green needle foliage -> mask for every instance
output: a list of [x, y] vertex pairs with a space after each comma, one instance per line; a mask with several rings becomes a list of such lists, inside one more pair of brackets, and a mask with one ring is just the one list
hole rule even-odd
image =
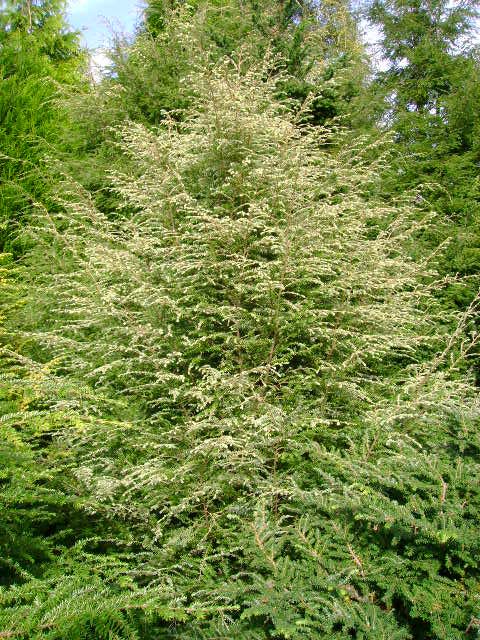
[[262, 60], [267, 51], [277, 56], [278, 71], [286, 71], [288, 75], [280, 82], [278, 89], [282, 96], [290, 98], [291, 106], [298, 109], [310, 94], [315, 94], [308, 116], [313, 123], [320, 124], [348, 112], [352, 101], [361, 90], [366, 74], [366, 65], [363, 59], [363, 47], [348, 4], [340, 0], [334, 0], [319, 7], [297, 2], [262, 2], [231, 0], [224, 2], [156, 2], [147, 2], [145, 24], [141, 26], [133, 44], [118, 40], [112, 52], [113, 63], [111, 77], [103, 81], [92, 99], [101, 113], [94, 121], [83, 103], [78, 108], [78, 118], [86, 124], [82, 143], [95, 147], [107, 135], [104, 118], [109, 118], [109, 124], [119, 124], [125, 117], [149, 125], [157, 125], [168, 115], [180, 118], [192, 99], [187, 80], [193, 64], [208, 57], [213, 62], [226, 56], [236, 60], [248, 50], [250, 60]]
[[[96, 203], [103, 212], [117, 216], [118, 200], [111, 191], [105, 172], [114, 166], [121, 170], [126, 160], [120, 159], [112, 139], [112, 130], [127, 119], [152, 127], [157, 126], [166, 118], [182, 119], [194, 99], [188, 79], [193, 66], [213, 63], [227, 56], [245, 68], [253, 62], [262, 60], [265, 55], [273, 55], [277, 60], [268, 73], [277, 76], [277, 99], [288, 100], [289, 106], [311, 124], [322, 124], [341, 118], [344, 125], [351, 124], [351, 111], [358, 95], [365, 92], [364, 86], [367, 70], [357, 28], [348, 4], [342, 0], [334, 0], [321, 6], [295, 2], [261, 2], [232, 0], [218, 2], [202, 1], [193, 3], [175, 2], [148, 2], [146, 8], [146, 20], [132, 43], [119, 39], [113, 50], [110, 74], [89, 93], [77, 95], [66, 105], [75, 124], [64, 130], [63, 135], [69, 142], [71, 153], [64, 161], [79, 180], [95, 197]], [[308, 110], [301, 110], [306, 100], [310, 103]]]
[[467, 366], [475, 301], [466, 315], [443, 310], [434, 294], [441, 284], [427, 261], [416, 264], [403, 248], [422, 226], [407, 199], [388, 208], [370, 196], [389, 157], [359, 140], [333, 155], [328, 144], [341, 145], [342, 135], [311, 126], [278, 99], [277, 60], [267, 59], [262, 65], [203, 61], [188, 77], [191, 105], [180, 121], [167, 117], [155, 132], [131, 122], [117, 129], [117, 145], [131, 170], [110, 172], [110, 185], [122, 202], [121, 216], [102, 214], [91, 197], [67, 177], [56, 209], [40, 208], [28, 231], [35, 240], [28, 262], [28, 299], [16, 316], [25, 351], [43, 372], [37, 386], [45, 410], [62, 422], [51, 437], [82, 508], [91, 515], [98, 541], [64, 545], [51, 572], [1, 592], [0, 635], [17, 638], [197, 638], [279, 639], [324, 638], [457, 640], [477, 629], [479, 605], [478, 399]]
[[[450, 240], [450, 246], [441, 265], [444, 273], [478, 274], [480, 263], [478, 227], [480, 212], [478, 173], [479, 153], [480, 70], [477, 48], [473, 36], [478, 10], [478, 2], [447, 2], [443, 0], [378, 0], [370, 5], [370, 19], [382, 32], [382, 49], [390, 68], [378, 75], [376, 86], [386, 96], [383, 120], [395, 133], [399, 156], [385, 177], [384, 190], [395, 195], [407, 189], [417, 189], [424, 208], [436, 210], [441, 216], [441, 222], [425, 239], [430, 246], [441, 240]], [[450, 291], [451, 301], [465, 305], [476, 294], [474, 285], [460, 296], [458, 287]]]
[[[190, 31], [197, 36], [198, 44], [216, 59], [226, 56], [236, 57], [241, 47], [247, 43], [253, 54], [261, 60], [268, 49], [281, 56], [282, 63], [289, 75], [289, 80], [281, 84], [281, 92], [299, 106], [311, 92], [317, 94], [309, 112], [309, 119], [316, 124], [322, 124], [333, 117], [345, 115], [353, 98], [360, 92], [366, 73], [366, 66], [362, 60], [363, 48], [349, 3], [342, 0], [331, 0], [322, 4], [303, 0], [264, 1], [260, 3], [255, 0], [222, 2], [198, 0], [189, 4], [179, 0], [150, 0], [145, 7], [146, 16], [143, 37], [137, 38], [137, 44], [150, 42], [156, 50], [158, 58], [150, 54], [143, 58], [143, 65], [152, 65], [151, 73], [168, 74], [163, 83], [152, 82], [151, 76], [140, 69], [140, 62], [135, 55], [125, 61], [125, 54], [116, 56], [116, 67], [122, 82], [129, 89], [137, 90], [133, 97], [138, 107], [148, 102], [149, 108], [143, 109], [147, 122], [158, 122], [162, 117], [161, 108], [172, 109], [172, 101], [178, 100], [180, 76], [188, 75], [192, 50], [179, 46], [175, 35], [178, 17], [189, 25]], [[150, 91], [142, 90], [142, 85], [132, 83], [141, 73], [143, 77], [143, 89], [148, 85]], [[168, 64], [155, 65], [155, 59], [169, 60]], [[155, 97], [150, 90], [165, 92]]]
[[52, 146], [59, 144], [58, 136], [61, 124], [68, 118], [55, 101], [66, 87], [80, 84], [79, 68], [83, 61], [76, 33], [67, 28], [63, 12], [65, 5], [64, 0], [1, 0], [0, 5], [0, 249], [10, 246], [10, 242], [18, 231], [18, 225], [23, 223], [34, 201], [45, 199], [48, 187], [41, 170], [41, 163], [45, 155], [52, 153]]

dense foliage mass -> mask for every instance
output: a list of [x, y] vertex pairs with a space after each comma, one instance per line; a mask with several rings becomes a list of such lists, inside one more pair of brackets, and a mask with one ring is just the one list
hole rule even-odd
[[55, 101], [66, 87], [81, 83], [80, 69], [82, 57], [76, 35], [67, 29], [62, 12], [65, 2], [61, 0], [46, 0], [40, 3], [7, 1], [0, 2], [0, 249], [11, 249], [18, 227], [33, 201], [45, 198], [48, 190], [41, 164], [45, 156], [51, 152], [51, 144], [60, 146], [59, 133], [66, 115]]
[[[395, 195], [406, 189], [417, 188], [423, 209], [434, 209], [441, 214], [443, 225], [436, 225], [428, 235], [427, 242], [432, 246], [448, 239], [450, 244], [444, 255], [442, 271], [469, 275], [477, 273], [480, 265], [479, 244], [480, 195], [478, 178], [479, 174], [480, 149], [479, 145], [480, 75], [478, 48], [472, 44], [471, 36], [477, 11], [475, 3], [451, 3], [444, 0], [430, 0], [406, 3], [392, 0], [387, 2], [374, 2], [369, 12], [375, 24], [381, 29], [386, 60], [390, 63], [389, 69], [378, 75], [376, 85], [385, 99], [384, 116], [395, 133], [400, 155], [387, 174], [383, 187], [387, 193]], [[452, 290], [449, 297], [461, 304], [476, 292], [474, 287]]]
[[[386, 57], [409, 59], [373, 80], [347, 4], [236, 1], [150, 2], [134, 43], [116, 44], [113, 74], [94, 87], [82, 80], [76, 40], [64, 27], [60, 4], [27, 0], [4, 7], [0, 60], [8, 59], [15, 30], [41, 49], [45, 32], [28, 17], [36, 12], [70, 44], [66, 77], [64, 64], [50, 52], [52, 99], [34, 129], [21, 133], [21, 110], [8, 109], [14, 129], [1, 132], [12, 149], [35, 139], [35, 172], [11, 175], [5, 192], [6, 246], [0, 265], [1, 312], [0, 473], [0, 637], [24, 640], [282, 639], [325, 638], [450, 640], [480, 635], [479, 401], [475, 378], [479, 297], [475, 262], [462, 280], [441, 243], [447, 226], [466, 252], [474, 247], [459, 229], [472, 223], [463, 209], [445, 210], [442, 197], [427, 200], [434, 187], [416, 178], [426, 172], [425, 139], [448, 162], [461, 151], [447, 142], [464, 128], [460, 101], [452, 109], [453, 81], [433, 90], [426, 78], [420, 103], [419, 60], [431, 44], [431, 18], [448, 21], [452, 46], [471, 13], [412, 1], [372, 5], [371, 15], [384, 23]], [[465, 99], [470, 147], [462, 151], [469, 168], [455, 186], [474, 194], [475, 112]], [[478, 91], [475, 56], [445, 48], [454, 68], [471, 69], [472, 96]], [[37, 66], [21, 82], [37, 82]]]

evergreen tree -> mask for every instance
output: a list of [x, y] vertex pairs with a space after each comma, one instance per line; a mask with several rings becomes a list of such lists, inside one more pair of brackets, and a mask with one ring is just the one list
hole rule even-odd
[[[31, 584], [53, 569], [61, 548], [74, 545], [81, 529], [83, 535], [92, 530], [84, 511], [79, 509], [67, 478], [68, 472], [56, 455], [51, 432], [58, 428], [59, 415], [45, 415], [43, 400], [39, 391], [44, 374], [42, 366], [26, 359], [16, 351], [22, 343], [6, 333], [4, 322], [21, 304], [21, 293], [14, 281], [25, 275], [9, 254], [0, 254], [0, 507], [2, 514], [0, 529], [0, 586], [5, 590], [0, 595], [0, 626], [3, 627], [4, 595], [22, 584]], [[82, 60], [77, 37], [66, 25], [64, 14], [65, 3], [57, 0], [23, 0], [19, 2], [4, 0], [0, 5], [0, 247], [14, 251], [16, 259], [23, 249], [17, 241], [19, 227], [26, 223], [40, 201], [47, 201], [51, 185], [43, 162], [45, 154], [54, 154], [61, 144], [59, 139], [62, 123], [67, 117], [56, 102], [62, 88], [80, 82], [79, 68]]]
[[386, 177], [386, 190], [393, 194], [409, 189], [419, 189], [424, 208], [434, 208], [443, 215], [435, 240], [449, 237], [454, 239], [442, 268], [448, 272], [476, 273], [480, 265], [478, 225], [480, 218], [480, 193], [478, 187], [478, 166], [480, 149], [477, 140], [480, 129], [480, 70], [479, 61], [471, 39], [476, 11], [474, 3], [450, 3], [445, 0], [378, 0], [371, 5], [369, 13], [372, 22], [381, 29], [383, 53], [390, 65], [388, 70], [378, 75], [377, 84], [387, 97], [383, 120], [395, 133], [400, 157]]
[[[17, 640], [227, 640], [346, 640], [461, 640], [479, 633], [480, 409], [469, 357], [480, 342], [475, 326], [479, 297], [463, 312], [440, 303], [436, 256], [414, 261], [422, 237], [439, 228], [439, 215], [420, 215], [407, 188], [420, 184], [396, 162], [391, 172], [385, 143], [328, 126], [339, 115], [344, 123], [364, 79], [351, 11], [344, 2], [149, 1], [146, 25], [132, 44], [118, 43], [113, 74], [105, 81], [64, 101], [57, 99], [77, 75], [80, 58], [74, 36], [65, 28], [59, 1], [3, 2], [0, 56], [5, 79], [1, 86], [6, 152], [1, 168], [3, 204], [10, 221], [25, 209], [22, 240], [28, 248], [18, 260], [2, 255], [0, 269], [0, 636]], [[422, 175], [428, 174], [425, 153], [468, 174], [475, 147], [477, 80], [472, 72], [464, 89], [456, 77], [477, 65], [475, 59], [443, 47], [445, 79], [439, 69], [423, 78], [419, 60], [434, 65], [422, 29], [441, 42], [457, 42], [464, 14], [435, 35], [431, 20], [448, 20], [436, 4], [414, 6], [416, 52], [383, 77], [398, 146]], [[404, 5], [392, 4], [382, 20], [403, 23]], [[29, 126], [21, 119], [23, 98]]]
[[[85, 569], [76, 566], [72, 589], [89, 568], [89, 591], [78, 603], [57, 572], [55, 583], [36, 583], [4, 595], [3, 631], [22, 637], [63, 638], [212, 638], [266, 639], [339, 638], [459, 640], [477, 624], [478, 540], [478, 399], [464, 363], [470, 348], [463, 335], [472, 318], [443, 310], [433, 296], [438, 284], [425, 263], [415, 264], [404, 251], [404, 243], [417, 229], [416, 212], [407, 206], [391, 208], [364, 195], [375, 185], [385, 160], [370, 164], [363, 139], [334, 156], [324, 149], [331, 137], [321, 129], [304, 125], [276, 99], [277, 81], [268, 61], [257, 69], [225, 61], [192, 69], [188, 80], [195, 100], [183, 123], [171, 118], [154, 132], [139, 124], [125, 123], [118, 131], [118, 148], [130, 159], [131, 169], [112, 173], [110, 180], [124, 207], [122, 216], [106, 216], [77, 184], [66, 184], [61, 211], [40, 211], [30, 230], [35, 240], [29, 262], [29, 300], [17, 317], [32, 355], [46, 363], [44, 408], [65, 409], [64, 427], [55, 434], [56, 445], [67, 460], [81, 502], [92, 515], [125, 525], [124, 554], [118, 535], [102, 542], [109, 554], [86, 553]], [[389, 220], [383, 232], [373, 221]]]
[[[114, 58], [115, 79], [124, 89], [122, 99], [126, 102], [130, 118], [152, 124], [158, 124], [166, 111], [184, 108], [188, 102], [188, 93], [182, 85], [182, 79], [187, 75], [192, 58], [191, 46], [207, 52], [215, 60], [228, 56], [236, 57], [247, 50], [258, 59], [262, 59], [267, 50], [280, 57], [279, 66], [288, 71], [289, 79], [282, 86], [281, 95], [290, 98], [297, 107], [311, 94], [318, 95], [309, 111], [311, 120], [318, 124], [348, 112], [350, 103], [361, 90], [366, 71], [362, 47], [350, 7], [345, 0], [337, 0], [317, 6], [313, 3], [293, 1], [274, 2], [269, 0], [265, 2], [231, 0], [223, 2], [201, 0], [192, 3], [152, 0], [145, 8], [145, 23], [129, 53], [125, 55], [124, 43], [120, 43]], [[180, 32], [187, 28], [193, 39], [186, 51], [178, 46]]]
[[80, 52], [77, 35], [68, 29], [64, 18], [65, 0], [2, 0], [0, 17], [0, 248], [12, 237], [18, 224], [36, 199], [41, 199], [46, 190], [46, 183], [39, 168], [43, 157], [52, 152], [51, 145], [57, 145], [61, 122], [66, 117], [54, 102], [64, 87], [80, 82], [79, 68], [83, 58]]
[[316, 125], [341, 117], [345, 126], [357, 95], [363, 92], [366, 69], [355, 23], [348, 5], [344, 0], [335, 0], [320, 7], [294, 2], [261, 2], [230, 0], [223, 2], [201, 0], [193, 3], [175, 2], [148, 2], [146, 8], [146, 21], [131, 44], [119, 39], [112, 52], [113, 63], [110, 76], [88, 94], [78, 96], [69, 106], [76, 124], [66, 135], [71, 145], [70, 169], [95, 196], [98, 206], [115, 216], [118, 200], [109, 187], [105, 173], [114, 166], [124, 165], [125, 159], [119, 158], [115, 142], [112, 138], [112, 128], [129, 119], [152, 127], [158, 126], [167, 117], [184, 118], [194, 98], [188, 79], [193, 65], [210, 65], [226, 56], [242, 62], [244, 70], [267, 55], [277, 57], [277, 65], [270, 70], [277, 76], [277, 99], [284, 102], [297, 112], [307, 100], [311, 104], [299, 116]]

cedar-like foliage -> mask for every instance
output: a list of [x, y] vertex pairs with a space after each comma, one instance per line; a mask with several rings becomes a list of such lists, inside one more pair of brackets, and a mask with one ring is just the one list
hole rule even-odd
[[[59, 108], [58, 100], [68, 87], [80, 87], [82, 83], [80, 72], [84, 58], [79, 46], [78, 35], [67, 28], [64, 12], [65, 0], [24, 0], [20, 1], [2, 0], [0, 4], [0, 250], [12, 249], [12, 243], [17, 236], [18, 229], [27, 219], [34, 201], [46, 199], [50, 186], [44, 175], [45, 171], [42, 167], [44, 156], [52, 153], [54, 148], [60, 146], [59, 135], [62, 125], [69, 118], [64, 110]], [[14, 252], [21, 255], [22, 249], [15, 243]]]
[[111, 172], [110, 182], [125, 208], [115, 219], [98, 211], [90, 196], [66, 178], [60, 213], [41, 209], [30, 229], [36, 243], [29, 262], [29, 299], [21, 313], [21, 338], [32, 360], [43, 364], [44, 375], [38, 387], [46, 411], [60, 412], [64, 420], [52, 436], [82, 508], [98, 520], [98, 542], [66, 547], [51, 574], [1, 593], [0, 634], [21, 638], [370, 638], [463, 638], [478, 626], [478, 400], [468, 370], [470, 315], [444, 311], [433, 294], [440, 284], [429, 264], [412, 262], [403, 246], [422, 224], [406, 200], [388, 208], [375, 202], [371, 194], [385, 159], [361, 140], [336, 154], [326, 152], [334, 134], [297, 124], [301, 118], [275, 99], [277, 82], [268, 59], [261, 66], [238, 67], [227, 61], [195, 68], [188, 80], [194, 103], [181, 123], [167, 118], [155, 133], [131, 122], [118, 129], [118, 150], [130, 159], [131, 172]]

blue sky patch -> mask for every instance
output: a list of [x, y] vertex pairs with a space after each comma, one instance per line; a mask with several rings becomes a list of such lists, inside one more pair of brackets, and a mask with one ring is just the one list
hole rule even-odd
[[113, 32], [130, 34], [132, 33], [141, 13], [141, 5], [139, 0], [72, 0], [68, 3], [67, 18], [72, 27], [82, 32], [83, 44], [92, 49], [108, 46], [109, 41]]

